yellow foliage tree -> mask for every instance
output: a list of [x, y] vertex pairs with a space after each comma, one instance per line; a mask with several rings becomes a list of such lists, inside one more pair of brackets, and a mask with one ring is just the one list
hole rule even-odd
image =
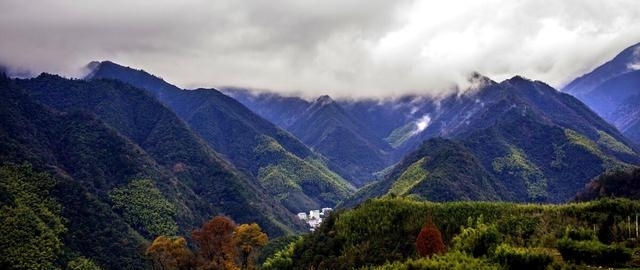
[[154, 269], [167, 270], [171, 270], [188, 269], [192, 267], [193, 256], [192, 252], [188, 249], [186, 241], [184, 237], [178, 237], [158, 236], [146, 250], [146, 255], [150, 257], [152, 261]]
[[251, 224], [243, 224], [237, 227], [234, 234], [233, 239], [234, 242], [239, 254], [240, 265], [242, 270], [249, 269], [255, 269], [254, 262], [253, 262], [255, 255], [257, 249], [267, 244], [268, 240], [267, 234], [263, 233], [260, 228], [258, 224], [253, 223]]

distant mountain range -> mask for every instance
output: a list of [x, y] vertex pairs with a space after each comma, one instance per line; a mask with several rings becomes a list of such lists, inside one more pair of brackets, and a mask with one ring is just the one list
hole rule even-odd
[[442, 112], [433, 118], [442, 125], [426, 129], [418, 136], [440, 136], [448, 139], [429, 139], [417, 150], [408, 155], [382, 180], [364, 188], [345, 205], [354, 205], [367, 198], [387, 195], [406, 196], [416, 196], [422, 199], [440, 201], [461, 200], [491, 200], [561, 202], [572, 198], [592, 178], [611, 168], [638, 165], [640, 161], [637, 149], [614, 128], [573, 97], [558, 91], [541, 82], [515, 77], [499, 84], [485, 79], [485, 85], [477, 91], [449, 97], [440, 102]]
[[592, 71], [577, 78], [564, 87], [562, 91], [572, 94], [581, 100], [606, 120], [613, 124], [626, 136], [637, 144], [640, 144], [640, 43], [624, 50], [611, 60], [598, 67]]
[[[500, 84], [478, 74], [473, 74], [468, 80], [476, 87], [440, 98], [413, 96], [384, 100], [333, 100], [325, 95], [312, 102], [297, 98], [264, 93], [256, 94], [247, 90], [232, 88], [222, 90], [272, 121], [287, 129], [327, 157], [349, 158], [339, 164], [359, 164], [361, 175], [344, 175], [359, 185], [365, 185], [378, 175], [383, 180], [360, 192], [352, 202], [397, 192], [389, 190], [407, 169], [417, 161], [433, 170], [439, 166], [446, 166], [441, 171], [442, 180], [433, 183], [435, 176], [431, 174], [420, 184], [414, 179], [414, 189], [405, 189], [397, 195], [415, 194], [426, 200], [455, 200], [460, 199], [479, 200], [544, 201], [559, 202], [569, 200], [592, 178], [613, 167], [640, 163], [636, 146], [577, 99], [562, 93], [539, 81], [531, 81], [517, 76]], [[427, 143], [429, 149], [456, 149], [474, 169], [449, 167], [449, 163], [434, 164], [414, 152], [428, 154], [423, 141], [438, 137], [447, 138]], [[360, 151], [361, 147], [332, 149], [332, 144], [319, 145], [317, 138], [332, 142], [350, 142], [349, 145], [365, 145], [369, 151]], [[477, 177], [474, 181], [460, 181], [462, 175]], [[332, 134], [336, 127], [353, 131]], [[474, 188], [464, 189], [459, 187], [476, 183]], [[444, 185], [456, 189], [443, 192]], [[320, 135], [310, 137], [307, 132]]]

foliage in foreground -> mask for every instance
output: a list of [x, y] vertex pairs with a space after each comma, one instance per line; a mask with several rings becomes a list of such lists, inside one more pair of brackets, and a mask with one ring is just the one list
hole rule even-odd
[[501, 269], [499, 265], [490, 262], [484, 259], [478, 259], [461, 252], [458, 251], [454, 252], [450, 252], [443, 255], [438, 255], [430, 258], [412, 259], [402, 262], [388, 263], [379, 267], [365, 268], [371, 270], [414, 270], [418, 269], [425, 270], [448, 270], [452, 269], [461, 270], [496, 270]]
[[[459, 202], [443, 203], [419, 202], [401, 198], [372, 199], [354, 209], [338, 211], [329, 216], [318, 230], [293, 243], [267, 260], [263, 265], [264, 269], [377, 269], [374, 267], [387, 267], [382, 269], [462, 269], [454, 264], [464, 262], [488, 269], [531, 269], [564, 268], [584, 264], [595, 266], [624, 266], [632, 259], [630, 250], [620, 246], [629, 241], [630, 224], [627, 218], [640, 211], [640, 202], [623, 199], [607, 199], [591, 202], [556, 205], [523, 204], [484, 202]], [[440, 230], [447, 250], [445, 254], [420, 259], [416, 239], [429, 215]], [[580, 241], [589, 241], [591, 247], [585, 249]], [[606, 244], [596, 238], [596, 234], [607, 240]]]

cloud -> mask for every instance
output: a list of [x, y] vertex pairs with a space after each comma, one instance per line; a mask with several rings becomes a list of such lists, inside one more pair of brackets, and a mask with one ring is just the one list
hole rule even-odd
[[474, 70], [497, 81], [516, 75], [545, 81], [556, 87], [604, 62], [626, 47], [640, 41], [640, 6], [633, 0], [510, 1], [506, 0], [468, 1], [457, 0], [445, 1], [328, 0], [324, 1], [300, 0], [251, 1], [245, 0], [182, 0], [104, 1], [38, 0], [30, 1], [6, 0], [0, 2], [0, 62], [20, 70], [44, 71], [79, 77], [82, 66], [92, 60], [110, 60], [149, 71], [183, 87], [234, 86], [268, 89], [289, 93], [299, 92], [307, 96], [331, 95], [335, 97], [356, 96], [387, 96], [409, 93], [441, 94], [456, 85], [464, 85]]
[[425, 115], [424, 115], [419, 119], [415, 122], [416, 129], [412, 132], [413, 135], [417, 134], [425, 130], [429, 125], [431, 121], [431, 117], [427, 114]]

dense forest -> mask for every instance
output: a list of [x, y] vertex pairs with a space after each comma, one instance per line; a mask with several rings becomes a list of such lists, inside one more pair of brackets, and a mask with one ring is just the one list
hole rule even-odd
[[523, 204], [488, 202], [453, 202], [443, 203], [421, 202], [406, 198], [391, 197], [369, 200], [353, 209], [338, 212], [332, 215], [318, 231], [293, 241], [286, 247], [264, 261], [263, 269], [579, 269], [591, 267], [637, 267], [640, 259], [636, 252], [639, 248], [637, 217], [640, 210], [640, 202], [626, 199], [604, 199], [588, 202], [557, 205]]

